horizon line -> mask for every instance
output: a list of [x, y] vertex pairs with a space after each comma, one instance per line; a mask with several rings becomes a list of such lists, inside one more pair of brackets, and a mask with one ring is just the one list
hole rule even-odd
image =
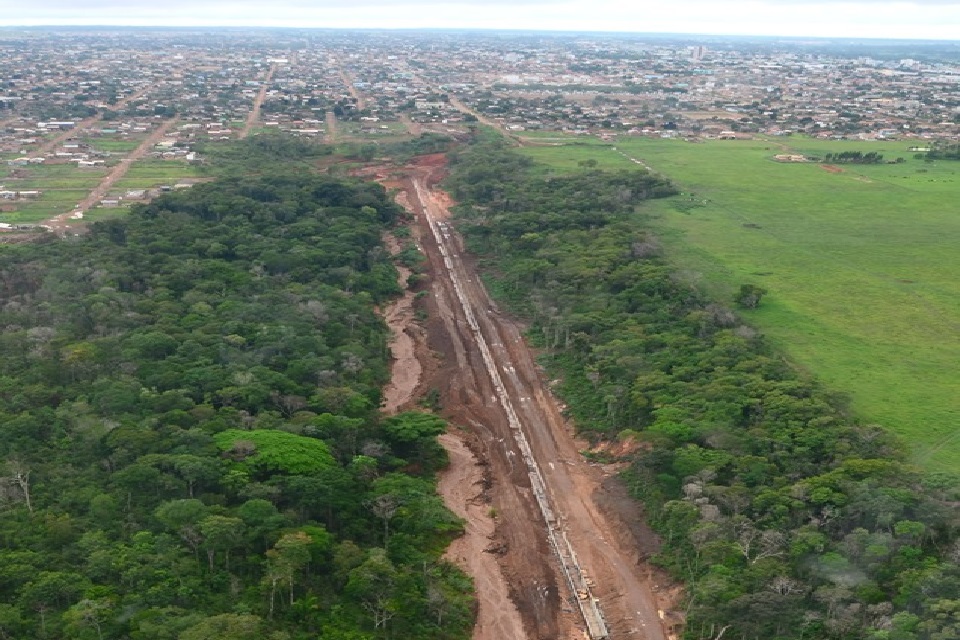
[[960, 39], [878, 36], [833, 36], [799, 35], [678, 32], [669, 31], [657, 32], [601, 30], [506, 28], [460, 27], [334, 27], [312, 26], [248, 25], [217, 25], [207, 24], [185, 25], [125, 24], [92, 24], [88, 25], [31, 23], [27, 24], [0, 24], [0, 31], [13, 30], [71, 30], [75, 31], [116, 29], [123, 30], [194, 30], [198, 29], [231, 31], [244, 30], [273, 31], [401, 32], [413, 33], [420, 32], [455, 32], [560, 35], [638, 36], [665, 38], [724, 38], [792, 41], [857, 42], [930, 43], [960, 45]]

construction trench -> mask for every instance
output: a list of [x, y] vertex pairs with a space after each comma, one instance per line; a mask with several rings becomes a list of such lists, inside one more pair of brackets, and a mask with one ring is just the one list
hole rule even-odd
[[[516, 443], [519, 447], [528, 472], [535, 499], [544, 520], [551, 545], [558, 557], [562, 571], [572, 592], [577, 595], [576, 600], [591, 640], [607, 640], [608, 632], [599, 605], [598, 599], [594, 597], [574, 550], [550, 504], [542, 474], [530, 448], [523, 427], [505, 387], [496, 363], [464, 292], [446, 246], [449, 242], [451, 231], [447, 224], [434, 218], [427, 207], [423, 210], [467, 322], [473, 332], [489, 376], [497, 393], [497, 400], [506, 412]], [[416, 180], [414, 184], [421, 203], [427, 202], [421, 181]], [[509, 366], [507, 372], [516, 375]]]
[[[465, 428], [444, 436], [460, 438], [471, 450], [476, 471], [483, 476], [482, 485], [475, 493], [458, 486], [456, 499], [469, 502], [476, 520], [488, 519], [485, 511], [496, 514], [488, 526], [480, 523], [484, 539], [468, 544], [458, 557], [451, 557], [475, 577], [479, 615], [474, 640], [534, 640], [590, 638], [667, 640], [666, 604], [658, 604], [650, 569], [643, 560], [652, 550], [649, 531], [628, 521], [638, 508], [629, 498], [610, 490], [611, 475], [579, 454], [584, 444], [575, 440], [516, 323], [498, 312], [463, 251], [462, 240], [447, 220], [449, 199], [436, 185], [437, 165], [415, 166], [405, 178], [382, 181], [400, 191], [398, 198], [415, 216], [414, 236], [429, 260], [430, 295], [421, 301], [427, 311], [418, 359], [425, 361], [420, 393], [432, 388], [440, 392], [443, 414], [454, 424]], [[488, 506], [478, 510], [476, 492]], [[479, 565], [495, 560], [493, 570]], [[462, 449], [451, 460], [464, 458]]]

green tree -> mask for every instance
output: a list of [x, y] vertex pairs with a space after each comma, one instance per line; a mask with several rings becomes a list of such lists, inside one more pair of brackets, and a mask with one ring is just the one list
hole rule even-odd
[[740, 306], [747, 309], [754, 309], [758, 307], [763, 296], [767, 293], [766, 289], [753, 284], [741, 284], [738, 292], [734, 297], [734, 301]]
[[246, 614], [235, 614], [229, 613], [211, 616], [180, 633], [178, 640], [261, 640], [263, 636], [263, 620], [258, 616]]
[[285, 583], [288, 587], [290, 605], [294, 605], [294, 588], [298, 574], [310, 561], [310, 548], [313, 542], [310, 536], [301, 530], [296, 532], [283, 535], [271, 549], [267, 551], [267, 567], [264, 578], [264, 582], [268, 583], [270, 588], [269, 601], [269, 617], [273, 617], [275, 606], [275, 598], [278, 585]]

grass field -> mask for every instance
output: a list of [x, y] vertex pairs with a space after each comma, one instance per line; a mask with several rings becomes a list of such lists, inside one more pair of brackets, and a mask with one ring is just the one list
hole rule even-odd
[[[740, 283], [753, 282], [769, 290], [759, 310], [744, 315], [798, 364], [835, 389], [849, 394], [853, 410], [865, 421], [886, 425], [901, 434], [912, 448], [915, 462], [927, 469], [960, 471], [960, 232], [956, 203], [960, 197], [960, 163], [927, 163], [914, 159], [905, 142], [834, 142], [794, 138], [747, 141], [712, 141], [700, 144], [671, 140], [629, 139], [616, 143], [524, 148], [521, 152], [559, 171], [580, 170], [582, 160], [595, 160], [599, 166], [614, 168], [640, 167], [632, 158], [673, 179], [685, 195], [648, 204], [652, 222], [679, 268], [720, 299], [729, 299]], [[842, 165], [838, 174], [816, 164], [783, 164], [771, 159], [781, 152], [822, 154], [849, 150], [877, 151], [890, 160], [904, 156], [904, 164]]]
[[107, 170], [103, 168], [89, 168], [79, 169], [73, 164], [56, 164], [52, 165], [39, 165], [14, 169], [14, 176], [7, 170], [7, 175], [0, 177], [0, 184], [11, 190], [41, 190], [40, 198], [12, 202], [14, 210], [0, 213], [0, 222], [21, 223], [36, 223], [70, 210], [74, 207], [101, 181]]
[[[8, 190], [41, 190], [41, 196], [33, 200], [21, 200], [10, 204], [15, 207], [12, 211], [0, 212], [0, 222], [35, 223], [69, 211], [87, 196], [107, 175], [109, 167], [79, 168], [72, 164], [53, 164], [22, 167], [14, 170], [0, 169], [0, 183]], [[123, 178], [112, 186], [121, 193], [128, 189], [146, 189], [168, 184], [172, 185], [183, 179], [200, 177], [199, 169], [183, 162], [151, 159], [135, 161]], [[120, 216], [125, 210], [113, 209], [96, 215]]]
[[6, 184], [7, 189], [23, 190], [40, 189], [91, 189], [98, 184], [108, 172], [107, 168], [98, 167], [80, 168], [72, 164], [54, 164], [52, 165], [38, 165], [17, 169], [17, 177], [0, 177], [0, 183]]
[[87, 191], [80, 189], [49, 189], [43, 191], [40, 197], [35, 200], [21, 201], [16, 202], [16, 211], [0, 213], [0, 222], [35, 223], [70, 210], [87, 195]]
[[[338, 133], [341, 139], [355, 141], [384, 142], [394, 142], [411, 138], [406, 127], [402, 122], [394, 121], [388, 121], [377, 123], [374, 128], [364, 128], [361, 123], [350, 121], [337, 121]], [[380, 129], [381, 125], [387, 129]]]
[[89, 139], [88, 142], [94, 149], [101, 151], [113, 153], [126, 153], [132, 151], [138, 147], [147, 136], [138, 136], [132, 139], [94, 138]]
[[167, 184], [171, 185], [182, 179], [199, 177], [200, 173], [198, 168], [182, 162], [152, 159], [144, 159], [134, 163], [123, 177], [114, 186], [118, 189], [140, 189], [151, 188]]

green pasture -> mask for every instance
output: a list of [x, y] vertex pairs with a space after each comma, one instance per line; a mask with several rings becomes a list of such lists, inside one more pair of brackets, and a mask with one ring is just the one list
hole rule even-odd
[[43, 191], [40, 197], [36, 199], [14, 202], [15, 207], [14, 211], [0, 213], [0, 222], [34, 223], [71, 210], [88, 195], [88, 191], [81, 189], [49, 189]]
[[171, 160], [146, 159], [135, 162], [128, 170], [124, 177], [117, 181], [113, 187], [117, 189], [145, 189], [173, 183], [186, 178], [195, 178], [201, 176], [198, 168], [181, 161]]
[[142, 136], [132, 139], [94, 138], [86, 140], [94, 149], [105, 152], [124, 154], [133, 151], [142, 143], [146, 136]]
[[9, 170], [5, 176], [0, 169], [0, 183], [5, 184], [7, 188], [16, 190], [49, 189], [93, 189], [109, 171], [104, 167], [91, 167], [79, 168], [73, 164], [54, 164], [52, 165], [33, 165], [21, 168], [16, 168], [13, 174]]
[[608, 169], [632, 169], [640, 167], [622, 154], [613, 149], [617, 146], [610, 143], [601, 143], [595, 139], [589, 141], [578, 138], [572, 143], [538, 146], [525, 146], [521, 149], [523, 154], [532, 158], [546, 167], [563, 172], [579, 171], [590, 167]]
[[[743, 314], [794, 361], [833, 388], [849, 395], [852, 409], [864, 421], [886, 425], [905, 437], [918, 464], [930, 470], [960, 470], [960, 260], [957, 255], [960, 244], [960, 163], [916, 161], [906, 142], [821, 141], [804, 138], [772, 138], [763, 140], [692, 143], [676, 140], [620, 139], [615, 146], [581, 145], [524, 148], [520, 151], [558, 172], [581, 170], [581, 161], [593, 159], [606, 168], [640, 167], [618, 152], [642, 161], [675, 181], [684, 195], [649, 203], [646, 210], [674, 262], [687, 276], [720, 299], [729, 299], [740, 283], [752, 282], [769, 290], [758, 310]], [[826, 154], [852, 150], [877, 151], [887, 159], [906, 158], [904, 164], [840, 165], [842, 173], [832, 173], [815, 163], [791, 164], [772, 161], [776, 153]]]
[[[369, 125], [365, 127], [358, 122], [339, 120], [337, 124], [338, 137], [360, 140], [371, 141], [393, 142], [403, 139], [411, 138], [404, 123], [396, 121], [390, 121], [374, 123], [372, 130]], [[380, 125], [388, 127], [380, 130]]]

